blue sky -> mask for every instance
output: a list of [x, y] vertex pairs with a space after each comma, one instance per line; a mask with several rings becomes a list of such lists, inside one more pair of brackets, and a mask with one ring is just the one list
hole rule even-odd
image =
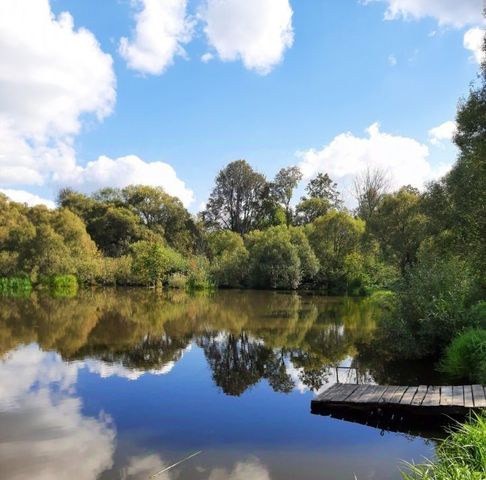
[[[5, 72], [0, 75], [0, 189], [15, 199], [34, 203], [42, 199], [53, 200], [58, 187], [68, 184], [87, 192], [104, 185], [122, 186], [128, 182], [160, 184], [195, 212], [207, 198], [218, 170], [231, 160], [244, 158], [270, 178], [282, 167], [300, 163], [307, 178], [319, 171], [328, 171], [346, 192], [353, 177], [369, 165], [388, 169], [395, 185], [409, 182], [418, 186], [446, 171], [456, 153], [450, 142], [457, 100], [466, 93], [478, 70], [482, 0], [379, 0], [368, 2], [353, 0], [137, 0], [5, 0], [0, 8], [0, 56]], [[200, 59], [204, 55], [213, 57], [207, 62]], [[126, 38], [125, 52], [119, 45]]]

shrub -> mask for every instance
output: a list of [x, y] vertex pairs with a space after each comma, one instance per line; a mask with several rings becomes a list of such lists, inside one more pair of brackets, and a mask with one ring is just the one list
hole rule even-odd
[[486, 384], [486, 330], [475, 330], [473, 329], [465, 332], [455, 338], [447, 348], [439, 368], [454, 380], [482, 384]]
[[475, 416], [469, 421], [456, 427], [450, 434], [436, 449], [436, 460], [426, 462], [420, 465], [407, 465], [407, 472], [402, 472], [402, 479], [407, 480], [481, 480], [486, 478], [486, 418], [482, 416]]
[[465, 263], [456, 258], [438, 260], [428, 259], [420, 261], [412, 268], [408, 270], [398, 289], [398, 306], [397, 313], [416, 343], [417, 349], [416, 355], [424, 357], [439, 353], [448, 345], [454, 336], [470, 327], [468, 312], [468, 306], [474, 294], [474, 279]]
[[486, 301], [480, 301], [471, 307], [468, 312], [468, 316], [471, 326], [482, 328], [486, 328]]
[[188, 262], [188, 284], [187, 286], [189, 290], [208, 290], [213, 288], [213, 285], [210, 279], [209, 272], [209, 262], [206, 257], [198, 256], [193, 256]]
[[397, 301], [397, 297], [396, 293], [388, 290], [379, 290], [372, 293], [370, 297], [370, 302], [375, 306], [387, 311], [393, 311], [396, 307]]
[[168, 279], [168, 286], [169, 288], [178, 289], [186, 289], [188, 285], [188, 276], [180, 273], [175, 273], [171, 275], [170, 275]]
[[187, 263], [181, 254], [171, 248], [158, 243], [143, 241], [139, 241], [132, 246], [133, 256], [133, 262], [132, 267], [136, 280], [143, 285], [152, 286], [159, 286], [166, 281], [169, 275], [173, 273], [187, 271]]

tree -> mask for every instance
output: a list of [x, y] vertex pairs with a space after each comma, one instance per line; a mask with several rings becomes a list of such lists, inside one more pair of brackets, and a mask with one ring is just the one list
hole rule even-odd
[[[461, 151], [458, 160], [446, 178], [446, 182], [451, 203], [454, 225], [462, 246], [462, 252], [467, 251], [472, 262], [483, 275], [483, 284], [486, 285], [486, 277], [484, 273], [486, 269], [486, 63], [483, 63], [478, 86], [472, 87], [468, 97], [460, 102], [456, 118], [457, 130], [454, 141]], [[486, 37], [483, 44], [483, 52], [486, 52]]]
[[369, 231], [379, 242], [387, 260], [397, 265], [403, 273], [411, 265], [416, 261], [417, 253], [426, 231], [427, 220], [421, 209], [421, 197], [418, 190], [410, 186], [405, 186], [395, 193], [385, 195], [368, 224]]
[[255, 231], [250, 233], [246, 240], [250, 256], [250, 280], [253, 286], [260, 288], [283, 289], [296, 289], [299, 285], [302, 279], [302, 269], [298, 249], [292, 242], [289, 230], [285, 227], [273, 227], [263, 231]]
[[216, 179], [216, 184], [207, 203], [206, 210], [202, 213], [202, 217], [207, 227], [214, 229], [227, 229], [240, 234], [248, 233], [257, 226], [263, 214], [263, 204], [269, 193], [269, 187], [264, 176], [257, 172], [243, 159], [229, 163], [224, 169], [220, 171]]
[[282, 168], [277, 174], [274, 181], [271, 186], [272, 195], [279, 204], [282, 205], [285, 210], [286, 216], [286, 221], [287, 225], [290, 225], [292, 218], [292, 212], [290, 207], [290, 203], [293, 195], [293, 192], [298, 185], [302, 178], [302, 173], [298, 167], [293, 166], [286, 168]]
[[304, 198], [297, 204], [295, 213], [294, 222], [297, 225], [305, 225], [311, 223], [318, 218], [322, 216], [327, 214], [327, 213], [331, 207], [329, 200], [325, 199], [317, 198]]
[[342, 201], [339, 193], [337, 190], [337, 184], [331, 179], [327, 173], [325, 174], [319, 173], [307, 184], [306, 191], [310, 198], [314, 198], [327, 200], [332, 208], [338, 209], [342, 207]]
[[329, 289], [336, 290], [342, 290], [346, 288], [349, 280], [347, 277], [346, 260], [349, 255], [359, 250], [361, 240], [364, 232], [365, 226], [364, 222], [360, 219], [356, 219], [344, 212], [333, 210], [324, 216], [320, 217], [308, 226], [308, 230], [309, 240], [320, 263], [319, 281]]
[[369, 221], [372, 216], [378, 207], [384, 195], [389, 190], [390, 182], [388, 174], [382, 169], [378, 168], [372, 169], [368, 167], [365, 171], [356, 177], [354, 181], [354, 195], [358, 203], [356, 214], [365, 221]]

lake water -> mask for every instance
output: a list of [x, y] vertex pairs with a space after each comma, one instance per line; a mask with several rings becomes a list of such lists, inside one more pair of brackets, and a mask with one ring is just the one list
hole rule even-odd
[[82, 293], [74, 299], [56, 299], [34, 293], [27, 299], [0, 298], [0, 478], [17, 480], [84, 479], [146, 479], [196, 452], [202, 452], [153, 478], [161, 480], [195, 480], [399, 479], [399, 463], [433, 456], [434, 443], [418, 436], [389, 432], [356, 423], [310, 414], [310, 402], [317, 392], [329, 387], [339, 375], [339, 381], [421, 382], [431, 371], [386, 365], [372, 355], [360, 355], [360, 350], [373, 336], [377, 314], [366, 300], [266, 292], [228, 291], [192, 296], [177, 292], [163, 295], [141, 290], [106, 290]]

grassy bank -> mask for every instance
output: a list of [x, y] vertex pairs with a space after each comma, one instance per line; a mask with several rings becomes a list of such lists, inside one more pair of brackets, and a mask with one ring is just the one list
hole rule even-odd
[[407, 465], [407, 469], [402, 474], [403, 480], [486, 480], [486, 416], [481, 416], [475, 416], [467, 422], [458, 426], [450, 433], [449, 437], [440, 444], [436, 451], [436, 460], [417, 465]]

